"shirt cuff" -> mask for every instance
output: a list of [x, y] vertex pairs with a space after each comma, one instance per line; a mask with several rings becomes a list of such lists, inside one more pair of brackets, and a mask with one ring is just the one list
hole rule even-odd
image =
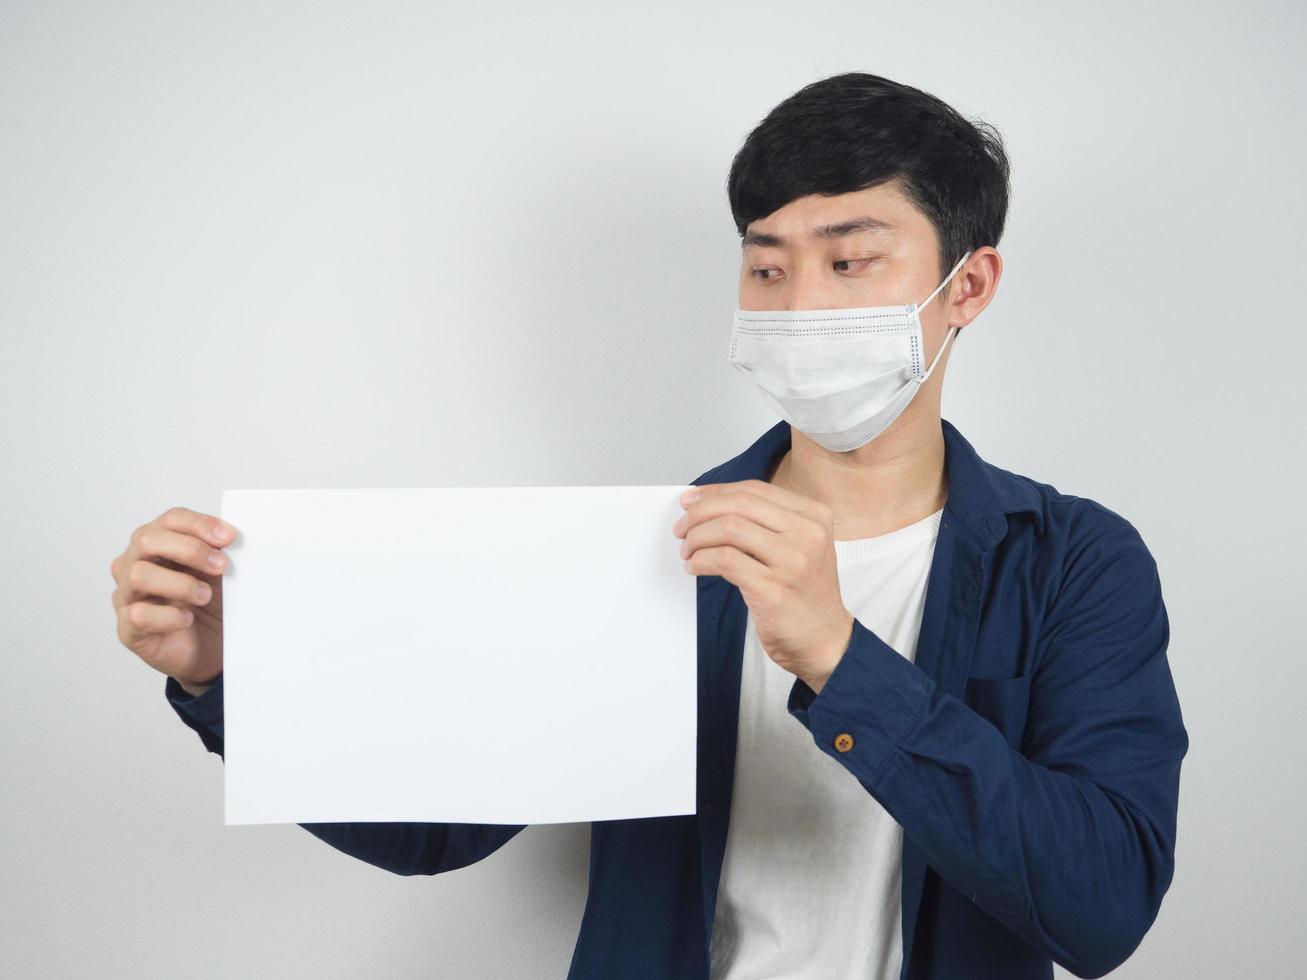
[[875, 782], [893, 754], [921, 717], [936, 685], [934, 679], [868, 629], [855, 617], [849, 645], [819, 693], [797, 677], [788, 696], [787, 710], [809, 730], [819, 748], [843, 764], [868, 787]]
[[210, 752], [223, 754], [224, 725], [223, 706], [223, 677], [221, 672], [211, 686], [198, 696], [189, 695], [172, 676], [166, 674], [165, 691], [166, 699], [183, 723], [195, 731]]

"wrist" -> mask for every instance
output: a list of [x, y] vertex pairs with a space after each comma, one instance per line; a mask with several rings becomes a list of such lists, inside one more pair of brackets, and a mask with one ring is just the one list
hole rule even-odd
[[220, 673], [206, 682], [199, 682], [183, 681], [182, 679], [174, 677], [174, 681], [184, 692], [193, 697], [198, 697], [202, 695], [216, 683], [221, 674]]
[[839, 638], [831, 647], [832, 653], [822, 660], [824, 665], [800, 677], [812, 689], [815, 694], [819, 694], [842, 659], [850, 644], [854, 620], [852, 615], [847, 614], [846, 623], [837, 634]]

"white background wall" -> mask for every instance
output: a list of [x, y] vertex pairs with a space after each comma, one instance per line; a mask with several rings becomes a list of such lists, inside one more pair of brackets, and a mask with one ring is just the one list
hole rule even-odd
[[0, 721], [5, 803], [0, 809], [0, 972], [10, 976], [563, 977], [586, 896], [588, 825], [534, 826], [482, 864], [435, 878], [402, 879], [342, 855], [295, 826], [223, 827], [221, 767], [163, 701], [163, 679], [116, 642], [109, 565], [135, 528], [175, 503], [215, 513], [223, 487], [682, 483], [741, 450], [776, 419], [726, 358], [739, 252], [723, 189], [730, 159], [751, 127], [801, 84], [845, 70], [870, 70], [923, 88], [1001, 129], [1014, 163], [1000, 292], [950, 358], [942, 410], [990, 461], [1104, 503], [1136, 524], [1159, 562], [1172, 628], [1171, 660], [1192, 745], [1183, 769], [1176, 879], [1153, 929], [1117, 977], [1297, 976], [1305, 955], [1302, 739], [1302, 515], [1304, 131], [1303, 5], [1285, 2], [1109, 4], [689, 4], [67, 3], [6, 0], [0, 7], [0, 507], [5, 546], [0, 595], [5, 702]]

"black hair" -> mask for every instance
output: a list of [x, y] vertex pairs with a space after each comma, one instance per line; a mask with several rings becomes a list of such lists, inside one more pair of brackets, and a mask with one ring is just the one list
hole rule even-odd
[[766, 216], [795, 199], [812, 194], [837, 195], [867, 188], [898, 178], [905, 194], [931, 222], [939, 240], [940, 280], [969, 249], [997, 245], [1003, 230], [1009, 198], [1009, 164], [1000, 133], [989, 123], [969, 120], [937, 97], [913, 87], [871, 74], [851, 71], [810, 83], [773, 108], [749, 135], [733, 159], [727, 183], [728, 198], [738, 232], [743, 237], [750, 222]]

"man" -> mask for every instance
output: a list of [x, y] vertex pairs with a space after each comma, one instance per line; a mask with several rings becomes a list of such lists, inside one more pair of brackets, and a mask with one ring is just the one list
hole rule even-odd
[[[1003, 267], [997, 250], [1008, 199], [1008, 164], [998, 135], [916, 88], [857, 72], [812, 83], [775, 108], [750, 135], [732, 165], [728, 194], [744, 249], [730, 359], [782, 418], [742, 453], [700, 475], [673, 532], [698, 589], [700, 706], [697, 814], [593, 823], [588, 898], [569, 978], [1050, 978], [1054, 961], [1080, 977], [1100, 977], [1128, 958], [1152, 923], [1172, 878], [1179, 771], [1188, 743], [1166, 655], [1169, 629], [1155, 563], [1134, 526], [1106, 507], [986, 463], [939, 410], [949, 348], [993, 298]], [[176, 507], [140, 531], [114, 565], [122, 640], [165, 673], [168, 700], [213, 752], [223, 751], [220, 645], [161, 641], [196, 627], [141, 597], [141, 583], [156, 583], [153, 595], [194, 602], [192, 575], [139, 569], [164, 555], [193, 570], [224, 543], [207, 517]], [[398, 874], [438, 874], [484, 859], [523, 829], [515, 824], [303, 824], [333, 847]]]

